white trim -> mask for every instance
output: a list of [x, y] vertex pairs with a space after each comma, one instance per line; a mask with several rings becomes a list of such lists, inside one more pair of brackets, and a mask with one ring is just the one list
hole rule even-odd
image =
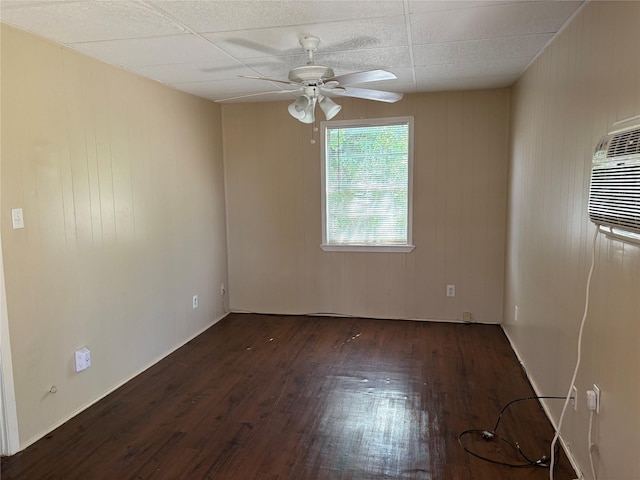
[[319, 247], [324, 251], [362, 252], [377, 252], [400, 253], [409, 253], [415, 249], [415, 245], [343, 245], [323, 244]]
[[233, 309], [228, 313], [244, 314], [267, 315], [292, 316], [321, 317], [348, 318], [368, 319], [379, 320], [406, 321], [461, 324], [468, 325], [474, 324], [489, 325], [502, 325], [498, 322], [473, 321], [471, 322], [464, 321], [458, 318], [443, 318], [402, 317], [388, 316], [379, 316], [367, 314], [365, 315], [351, 314], [340, 312], [305, 312], [301, 311], [295, 312], [282, 312], [264, 311], [237, 309]]
[[12, 364], [8, 317], [6, 302], [6, 296], [2, 255], [1, 238], [0, 241], [0, 455], [11, 455], [19, 451], [19, 432], [18, 427]]

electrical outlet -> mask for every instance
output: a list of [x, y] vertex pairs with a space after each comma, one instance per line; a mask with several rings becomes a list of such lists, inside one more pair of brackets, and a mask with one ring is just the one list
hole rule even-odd
[[13, 229], [19, 229], [24, 228], [24, 221], [23, 212], [22, 208], [15, 208], [11, 210], [12, 216], [12, 223]]
[[91, 366], [91, 362], [90, 351], [86, 348], [88, 347], [84, 347], [75, 351], [75, 367], [77, 373]]
[[463, 312], [463, 321], [466, 322], [472, 322], [472, 313], [470, 312]]
[[601, 399], [601, 391], [599, 387], [594, 383], [593, 389], [586, 392], [587, 400], [587, 406], [589, 410], [594, 412], [598, 415], [600, 413]]
[[75, 368], [76, 372], [79, 372], [85, 369], [85, 366], [84, 359], [80, 350], [79, 350], [75, 352]]
[[224, 296], [226, 292], [225, 286], [222, 282], [222, 284], [220, 284], [220, 293], [223, 297]]
[[449, 297], [455, 297], [455, 285], [447, 285], [446, 290], [446, 296]]
[[194, 309], [198, 308], [198, 295], [193, 295], [192, 300], [192, 308]]
[[571, 390], [571, 395], [570, 402], [576, 412], [577, 410], [577, 404], [578, 392], [576, 386], [574, 385]]

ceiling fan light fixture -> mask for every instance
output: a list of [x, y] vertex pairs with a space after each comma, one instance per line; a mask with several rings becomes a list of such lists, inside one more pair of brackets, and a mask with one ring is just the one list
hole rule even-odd
[[307, 111], [311, 103], [310, 99], [306, 96], [300, 96], [292, 103], [288, 106], [288, 110], [291, 116], [299, 120], [301, 120], [307, 116]]
[[315, 119], [313, 110], [312, 110], [306, 114], [304, 118], [299, 119], [300, 122], [307, 124], [311, 124], [313, 123]]
[[342, 107], [334, 102], [328, 97], [325, 96], [320, 98], [319, 103], [320, 107], [324, 113], [326, 120], [330, 120], [336, 116], [340, 111]]
[[311, 98], [310, 100], [309, 98], [309, 103], [305, 110], [305, 115], [301, 118], [298, 119], [303, 123], [312, 124], [315, 120], [315, 112], [316, 98]]

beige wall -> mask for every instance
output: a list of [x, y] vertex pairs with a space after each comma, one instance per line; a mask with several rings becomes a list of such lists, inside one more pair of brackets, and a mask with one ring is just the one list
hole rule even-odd
[[[183, 94], [2, 25], [2, 244], [19, 429], [21, 446], [27, 444], [219, 319], [225, 312], [218, 285], [226, 280], [226, 246], [220, 109], [216, 104]], [[91, 350], [93, 366], [84, 372], [74, 373], [73, 351], [85, 345]], [[25, 229], [13, 230], [9, 211], [17, 206], [24, 209]], [[199, 309], [192, 310], [192, 294], [199, 294]], [[57, 394], [48, 394], [51, 385], [57, 385]]]
[[[413, 228], [415, 250], [411, 253], [361, 253], [325, 252], [321, 250], [321, 212], [320, 143], [319, 132], [293, 119], [287, 112], [287, 102], [223, 105], [223, 128], [229, 250], [229, 306], [231, 310], [286, 313], [325, 313], [374, 317], [461, 320], [463, 311], [471, 311], [475, 320], [483, 322], [500, 322], [502, 317], [506, 208], [509, 90], [495, 90], [410, 95], [396, 104], [348, 99], [337, 100], [344, 107], [336, 120], [411, 115], [415, 117], [414, 201]], [[456, 284], [456, 298], [446, 298], [446, 284]]]
[[[585, 302], [584, 288], [589, 267], [594, 226], [588, 221], [587, 206], [591, 161], [596, 142], [616, 121], [640, 114], [640, 2], [590, 2], [513, 88], [512, 105], [509, 242], [505, 297], [505, 328], [539, 392], [548, 395], [566, 395], [576, 359], [578, 330]], [[587, 447], [589, 415], [586, 408], [585, 391], [596, 382], [602, 389], [602, 411], [594, 423], [595, 464], [599, 480], [628, 480], [640, 478], [640, 260], [640, 247], [622, 243], [600, 236], [597, 241], [596, 263], [584, 340], [582, 364], [577, 380], [579, 395], [578, 411], [568, 410], [562, 432], [587, 478], [591, 478]], [[558, 420], [561, 402], [546, 402], [554, 419]], [[519, 305], [518, 323], [514, 321], [514, 306]]]

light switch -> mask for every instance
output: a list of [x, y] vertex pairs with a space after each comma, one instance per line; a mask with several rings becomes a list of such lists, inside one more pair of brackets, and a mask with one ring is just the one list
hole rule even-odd
[[23, 211], [22, 208], [15, 208], [13, 209], [12, 210], [12, 219], [13, 229], [25, 228], [24, 227]]

